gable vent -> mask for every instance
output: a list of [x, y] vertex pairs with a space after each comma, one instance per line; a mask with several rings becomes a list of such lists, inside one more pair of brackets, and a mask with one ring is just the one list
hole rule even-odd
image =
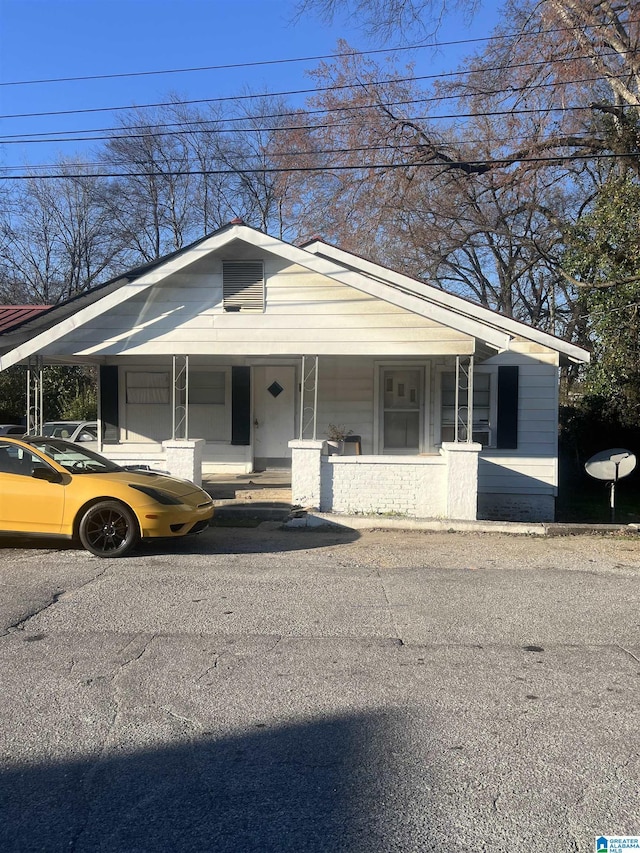
[[264, 311], [265, 301], [264, 270], [262, 261], [224, 261], [223, 266], [223, 306], [225, 311]]

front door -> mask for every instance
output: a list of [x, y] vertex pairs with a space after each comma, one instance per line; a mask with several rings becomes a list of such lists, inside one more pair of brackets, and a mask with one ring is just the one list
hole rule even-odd
[[296, 370], [294, 366], [258, 366], [253, 368], [254, 400], [254, 421], [253, 425], [254, 467], [258, 470], [273, 467], [289, 467], [291, 463], [291, 452], [287, 443], [295, 437], [295, 420]]

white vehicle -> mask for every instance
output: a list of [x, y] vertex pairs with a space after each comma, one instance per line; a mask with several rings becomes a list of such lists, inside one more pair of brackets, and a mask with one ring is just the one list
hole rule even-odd
[[10, 424], [0, 424], [0, 435], [15, 435], [23, 436], [26, 430], [26, 427], [22, 425]]
[[73, 442], [97, 442], [98, 438], [98, 426], [96, 421], [53, 421], [44, 423], [42, 431], [43, 436], [58, 438]]

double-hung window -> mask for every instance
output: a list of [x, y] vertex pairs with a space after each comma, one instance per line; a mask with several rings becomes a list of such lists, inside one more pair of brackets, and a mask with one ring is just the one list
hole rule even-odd
[[[456, 388], [456, 375], [455, 371], [441, 373], [441, 441], [468, 441], [469, 388], [466, 382]], [[473, 376], [473, 390], [472, 394], [473, 416], [471, 440], [486, 446], [492, 445], [492, 377], [490, 373], [476, 370]]]
[[[441, 402], [440, 441], [464, 441], [471, 440], [484, 446], [500, 449], [517, 449], [518, 443], [519, 367], [510, 365], [501, 365], [474, 369], [471, 383], [468, 377], [461, 377], [456, 389], [456, 371], [445, 371], [440, 374], [440, 398]], [[470, 402], [469, 389], [472, 385], [472, 435], [468, 437], [469, 408]]]

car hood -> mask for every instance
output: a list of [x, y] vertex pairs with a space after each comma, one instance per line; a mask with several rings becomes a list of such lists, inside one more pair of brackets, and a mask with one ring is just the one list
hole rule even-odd
[[122, 470], [123, 471], [76, 475], [82, 479], [91, 477], [102, 483], [107, 482], [117, 483], [122, 486], [129, 485], [140, 485], [158, 489], [177, 498], [183, 498], [197, 493], [210, 499], [209, 495], [192, 482], [153, 472]]

